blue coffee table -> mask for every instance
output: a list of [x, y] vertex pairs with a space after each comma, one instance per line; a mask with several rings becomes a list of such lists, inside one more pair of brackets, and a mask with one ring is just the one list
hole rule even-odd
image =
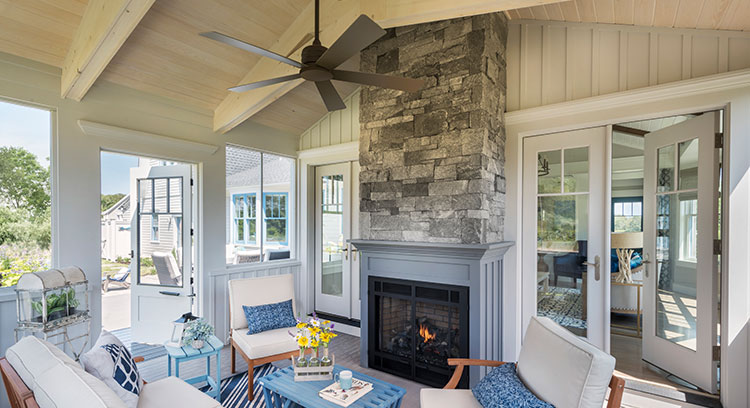
[[[217, 401], [221, 402], [221, 374], [220, 353], [224, 345], [217, 337], [212, 336], [204, 342], [204, 347], [200, 349], [196, 349], [190, 346], [175, 347], [169, 346], [165, 346], [168, 354], [168, 376], [172, 376], [172, 359], [175, 363], [175, 376], [179, 378], [179, 363], [201, 358], [206, 358], [206, 374], [201, 376], [185, 379], [187, 383], [193, 384], [206, 381], [210, 387], [206, 394], [214, 397]], [[210, 372], [211, 356], [216, 356], [216, 378], [211, 377]]]
[[[262, 386], [266, 407], [283, 408], [298, 406], [309, 408], [339, 408], [341, 407], [318, 396], [318, 392], [332, 383], [333, 380], [301, 382], [295, 382], [293, 368], [290, 366], [258, 379]], [[384, 408], [399, 408], [403, 397], [406, 393], [405, 389], [385, 382], [355, 371], [351, 370], [354, 378], [373, 383], [373, 390], [368, 393], [348, 407], [354, 408], [375, 407]], [[348, 368], [336, 365], [334, 369], [334, 375], [340, 371]]]

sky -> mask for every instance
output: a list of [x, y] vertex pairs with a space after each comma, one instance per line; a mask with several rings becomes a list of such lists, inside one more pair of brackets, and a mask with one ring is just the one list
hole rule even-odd
[[[23, 147], [35, 155], [42, 166], [49, 167], [48, 159], [51, 155], [50, 116], [51, 111], [0, 101], [0, 146], [8, 146]], [[105, 152], [101, 153], [102, 180], [102, 194], [129, 193], [129, 169], [138, 165], [138, 157]]]
[[37, 157], [37, 161], [45, 168], [49, 167], [48, 159], [51, 155], [50, 150], [51, 139], [50, 134], [50, 111], [0, 101], [0, 146], [6, 146], [23, 147]]

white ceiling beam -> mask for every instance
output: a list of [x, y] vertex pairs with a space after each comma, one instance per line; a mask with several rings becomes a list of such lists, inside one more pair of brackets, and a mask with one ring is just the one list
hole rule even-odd
[[[379, 1], [367, 0], [353, 1], [321, 0], [320, 25], [321, 29], [320, 38], [323, 45], [330, 45], [350, 26], [359, 15], [366, 14], [383, 27], [387, 28], [495, 12], [559, 2], [565, 0], [383, 0]], [[241, 93], [231, 93], [219, 104], [214, 113], [214, 131], [226, 133], [303, 82], [301, 79]], [[308, 44], [301, 40], [312, 35], [314, 16], [314, 1], [310, 3], [282, 35], [270, 50], [298, 61], [303, 47]], [[297, 68], [266, 58], [261, 58], [237, 85], [244, 84], [295, 73]], [[251, 43], [253, 39], [241, 39]]]
[[82, 99], [153, 4], [155, 0], [91, 0], [88, 4], [63, 63], [61, 83], [61, 96], [79, 101]]

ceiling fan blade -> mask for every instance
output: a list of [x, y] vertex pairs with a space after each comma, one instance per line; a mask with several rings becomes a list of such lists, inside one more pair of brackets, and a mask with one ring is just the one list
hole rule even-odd
[[337, 70], [333, 70], [333, 79], [342, 81], [374, 86], [411, 92], [415, 92], [422, 88], [424, 81], [417, 79], [378, 74], [372, 73], [366, 73], [353, 71]]
[[226, 35], [213, 31], [211, 32], [204, 32], [199, 34], [202, 36], [238, 48], [276, 60], [298, 68], [302, 67], [301, 63], [298, 62], [273, 52]]
[[293, 74], [290, 75], [274, 78], [237, 86], [229, 88], [230, 91], [235, 92], [242, 92], [266, 86], [283, 82], [290, 81], [296, 79], [301, 78], [300, 74]]
[[344, 62], [384, 35], [387, 32], [371, 19], [365, 15], [360, 15], [355, 21], [331, 46], [328, 50], [323, 53], [316, 63], [317, 65], [328, 69], [332, 69], [337, 67]]
[[328, 111], [332, 111], [345, 109], [345, 105], [343, 101], [331, 82], [332, 81], [316, 81], [315, 84], [328, 110]]

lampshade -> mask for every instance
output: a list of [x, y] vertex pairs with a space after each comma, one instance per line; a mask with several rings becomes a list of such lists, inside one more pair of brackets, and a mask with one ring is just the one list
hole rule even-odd
[[643, 248], [643, 232], [624, 232], [622, 233], [611, 233], [611, 248], [615, 249], [619, 248], [622, 249], [626, 249]]

